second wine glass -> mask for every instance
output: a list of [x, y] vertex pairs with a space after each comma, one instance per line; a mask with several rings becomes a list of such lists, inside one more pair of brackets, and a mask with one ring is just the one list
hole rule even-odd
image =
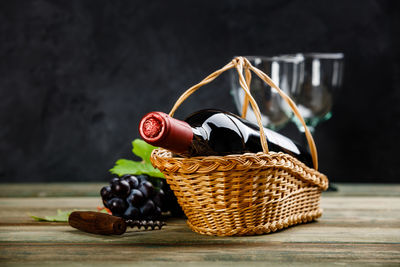
[[[313, 133], [317, 125], [322, 121], [329, 119], [331, 116], [331, 111], [333, 103], [333, 99], [336, 92], [340, 87], [342, 83], [343, 69], [343, 61], [344, 55], [341, 53], [310, 53], [308, 54], [300, 54], [304, 59], [301, 72], [303, 76], [301, 85], [292, 89], [290, 93], [306, 123], [309, 130]], [[304, 132], [304, 129], [300, 122], [297, 118], [293, 117], [293, 119], [300, 131]]]
[[[301, 85], [295, 90], [291, 91], [292, 98], [296, 103], [299, 110], [305, 121], [308, 128], [313, 135], [315, 131], [315, 128], [319, 123], [328, 119], [331, 117], [331, 111], [334, 101], [334, 97], [341, 86], [343, 73], [344, 64], [343, 60], [345, 56], [341, 53], [311, 53], [307, 54], [301, 54], [304, 58], [303, 70], [304, 78]], [[303, 126], [297, 118], [293, 116], [293, 121], [297, 126], [300, 131], [304, 133], [305, 130]], [[327, 191], [337, 191], [336, 187], [331, 182]], [[307, 142], [305, 136], [302, 133], [304, 146]]]

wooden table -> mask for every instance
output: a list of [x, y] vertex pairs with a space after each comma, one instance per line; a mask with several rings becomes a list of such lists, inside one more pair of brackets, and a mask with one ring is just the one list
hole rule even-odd
[[28, 216], [29, 213], [40, 216], [56, 214], [57, 209], [80, 209], [94, 210], [101, 204], [98, 192], [103, 184], [0, 184], [0, 266], [38, 265], [44, 266], [120, 265], [133, 266], [238, 266], [271, 266], [314, 265], [318, 266], [333, 265], [385, 265], [400, 266], [400, 185], [339, 185], [339, 192], [325, 192], [322, 199], [323, 217], [317, 222], [293, 227], [273, 234], [245, 237], [216, 237], [199, 235], [190, 230], [183, 219], [170, 219], [162, 230], [148, 231], [130, 229], [123, 236], [102, 236], [84, 233], [72, 228], [65, 223], [36, 222]]

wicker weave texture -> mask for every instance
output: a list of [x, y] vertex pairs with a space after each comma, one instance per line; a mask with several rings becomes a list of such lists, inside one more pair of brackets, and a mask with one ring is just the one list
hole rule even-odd
[[188, 224], [193, 231], [203, 234], [223, 236], [238, 235], [251, 235], [269, 233], [297, 224], [311, 221], [321, 216], [322, 212], [319, 206], [320, 193], [328, 187], [327, 177], [311, 168], [289, 155], [275, 152], [237, 155], [184, 158], [172, 157], [171, 152], [161, 149], [156, 149], [152, 154], [151, 158], [153, 165], [162, 171], [175, 194], [188, 219]]

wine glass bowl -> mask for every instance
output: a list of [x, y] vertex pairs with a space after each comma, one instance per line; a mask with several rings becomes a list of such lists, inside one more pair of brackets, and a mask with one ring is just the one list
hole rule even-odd
[[[294, 88], [290, 93], [306, 123], [311, 132], [313, 132], [315, 127], [322, 121], [329, 119], [331, 116], [331, 111], [333, 102], [334, 94], [340, 87], [342, 83], [343, 69], [344, 65], [343, 60], [345, 56], [341, 53], [310, 53], [306, 54], [298, 54], [303, 56], [304, 60], [302, 65], [303, 69], [302, 72], [303, 78], [300, 86]], [[304, 132], [304, 129], [300, 122], [296, 117], [291, 117], [300, 130]]]
[[[246, 56], [252, 65], [267, 74], [285, 93], [290, 94], [291, 91], [297, 91], [302, 81], [303, 59], [301, 55], [290, 55], [286, 56], [275, 56], [271, 57], [255, 56]], [[290, 120], [292, 116], [292, 111], [288, 105], [276, 91], [253, 74], [250, 85], [250, 91], [260, 109], [263, 126], [276, 130], [278, 130], [285, 126]], [[237, 108], [241, 113], [244, 103], [245, 95], [239, 84], [236, 71], [231, 71], [231, 93], [234, 99]], [[246, 119], [253, 122], [256, 122], [255, 114], [250, 104], [247, 109]]]

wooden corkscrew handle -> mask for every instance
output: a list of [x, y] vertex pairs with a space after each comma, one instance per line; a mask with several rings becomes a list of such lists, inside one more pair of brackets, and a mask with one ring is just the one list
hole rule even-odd
[[104, 213], [89, 211], [75, 211], [70, 214], [68, 222], [69, 222], [69, 225], [79, 230], [84, 231], [89, 233], [107, 235], [120, 235], [125, 233], [127, 226], [126, 222], [122, 218], [114, 216]]

